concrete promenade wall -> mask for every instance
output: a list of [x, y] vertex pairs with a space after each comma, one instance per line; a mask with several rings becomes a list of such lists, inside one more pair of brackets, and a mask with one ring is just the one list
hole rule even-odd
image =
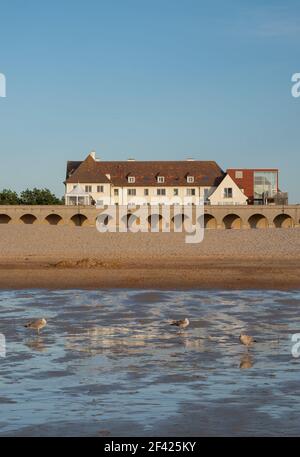
[[[300, 227], [300, 205], [276, 206], [270, 205], [266, 206], [260, 205], [244, 206], [230, 205], [218, 206], [208, 205], [204, 207], [204, 224], [206, 229], [230, 229], [269, 228], [275, 227], [282, 228]], [[90, 226], [95, 226], [95, 222], [98, 215], [102, 214], [105, 220], [106, 209], [100, 209], [90, 206], [66, 206], [60, 205], [50, 206], [12, 206], [0, 205], [0, 224], [42, 224], [76, 226], [85, 227]], [[169, 221], [171, 228], [175, 225], [176, 219], [182, 219], [181, 214], [174, 215], [174, 211], [180, 212], [180, 209], [171, 206], [170, 211], [171, 212]], [[161, 219], [162, 209], [158, 209], [156, 218]], [[127, 214], [134, 214], [139, 208], [132, 208]], [[194, 224], [196, 219], [196, 212], [194, 207], [192, 218]], [[150, 223], [150, 207], [147, 208]], [[115, 210], [119, 211], [118, 206]]]

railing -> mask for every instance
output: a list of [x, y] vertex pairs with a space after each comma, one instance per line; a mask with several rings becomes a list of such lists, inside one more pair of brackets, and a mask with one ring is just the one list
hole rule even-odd
[[248, 206], [248, 204], [247, 203], [233, 202], [217, 202], [216, 205], [227, 206], [231, 205], [232, 206]]

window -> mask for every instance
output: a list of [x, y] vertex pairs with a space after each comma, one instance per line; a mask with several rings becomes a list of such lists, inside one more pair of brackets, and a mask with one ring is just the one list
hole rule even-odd
[[149, 194], [149, 189], [144, 189], [144, 196], [148, 196]]
[[135, 183], [135, 177], [131, 176], [128, 176], [128, 182], [131, 183]]
[[165, 196], [166, 194], [166, 189], [162, 188], [158, 188], [160, 189], [157, 189], [157, 195], [160, 196]]
[[195, 196], [196, 194], [196, 189], [192, 188], [188, 188], [186, 193], [188, 197], [189, 196]]
[[128, 196], [136, 196], [136, 189], [127, 189], [127, 192]]
[[187, 182], [189, 183], [193, 183], [194, 181], [194, 176], [187, 176]]
[[204, 190], [204, 200], [207, 201], [208, 199], [209, 194], [209, 190], [210, 189], [206, 188]]
[[233, 196], [233, 189], [231, 188], [224, 188], [224, 198], [232, 198]]
[[165, 179], [163, 176], [157, 176], [157, 182], [160, 183], [164, 183]]
[[114, 196], [118, 196], [119, 194], [119, 189], [114, 189]]
[[268, 197], [272, 197], [277, 191], [277, 182], [278, 180], [277, 171], [254, 171], [254, 199], [264, 199]]
[[77, 185], [73, 185], [73, 189], [75, 189]]
[[243, 171], [239, 170], [235, 171], [235, 178], [238, 179], [242, 179], [243, 177]]
[[173, 194], [174, 196], [178, 196], [179, 192], [177, 188], [174, 188], [173, 190]]
[[92, 186], [90, 185], [86, 185], [85, 188], [85, 192], [92, 192]]
[[103, 193], [104, 191], [104, 186], [103, 185], [99, 185], [98, 187], [97, 185], [97, 192], [99, 193]]

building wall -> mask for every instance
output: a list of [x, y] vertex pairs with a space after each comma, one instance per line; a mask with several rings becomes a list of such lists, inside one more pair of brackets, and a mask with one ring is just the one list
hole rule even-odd
[[[227, 175], [220, 184], [214, 192], [209, 199], [212, 205], [243, 205], [247, 204], [247, 197], [240, 189], [229, 175]], [[224, 188], [232, 188], [232, 198], [224, 198]]]
[[[208, 197], [212, 205], [216, 205], [233, 204], [238, 205], [247, 204], [247, 198], [249, 203], [253, 203], [254, 193], [254, 173], [257, 171], [272, 171], [277, 173], [277, 190], [278, 188], [278, 170], [274, 169], [227, 169], [228, 173], [218, 187], [201, 187], [193, 186], [192, 183], [185, 186], [171, 187], [161, 184], [158, 186], [151, 186], [147, 187], [137, 186], [133, 183], [126, 186], [120, 187], [114, 186], [110, 183], [79, 183], [84, 190], [87, 185], [92, 187], [91, 197], [98, 203], [111, 201], [112, 203], [120, 205], [125, 205], [129, 203], [136, 204], [142, 204], [141, 202], [148, 204], [153, 203], [153, 200], [159, 203], [167, 203], [177, 198], [182, 202], [187, 197], [191, 203], [197, 203], [199, 198], [204, 199]], [[224, 187], [233, 187], [233, 198], [224, 198]], [[187, 196], [187, 189], [195, 189], [195, 196]], [[166, 196], [157, 195], [157, 189], [165, 189]], [[73, 184], [66, 184], [66, 192], [69, 193], [75, 185]], [[128, 195], [128, 189], [135, 189], [136, 195]], [[103, 186], [103, 192], [97, 192], [97, 186]], [[237, 177], [236, 172], [242, 172], [242, 178]], [[178, 196], [174, 196], [174, 189], [178, 189]], [[118, 188], [118, 196], [113, 192]], [[148, 188], [148, 196], [143, 192]]]
[[[167, 204], [169, 202], [177, 199], [182, 202], [186, 197], [192, 202], [197, 202], [200, 197], [204, 199], [205, 189], [208, 189], [208, 196], [215, 190], [215, 187], [196, 187], [191, 184], [191, 185], [184, 187], [162, 187], [134, 187], [134, 183], [131, 187], [126, 187], [120, 188], [119, 194], [120, 194], [119, 200], [119, 204], [127, 204], [127, 202], [138, 203], [143, 200], [147, 203], [152, 203], [154, 202]], [[128, 195], [128, 189], [136, 189], [136, 196], [132, 196]], [[188, 189], [195, 189], [195, 196], [189, 196], [187, 192]], [[166, 196], [161, 195], [157, 195], [157, 190], [165, 189]], [[178, 189], [178, 194], [176, 197], [174, 194], [174, 189]], [[144, 192], [146, 188], [148, 191], [147, 197]]]
[[[243, 189], [245, 194], [248, 198], [250, 202], [252, 202], [254, 198], [254, 173], [257, 171], [273, 171], [277, 172], [277, 192], [278, 190], [278, 170], [276, 169], [247, 169], [238, 168], [234, 169], [227, 169], [227, 173], [235, 182], [239, 187]], [[236, 172], [240, 172], [244, 173], [242, 178], [237, 178], [236, 176]]]
[[[105, 184], [99, 183], [80, 183], [81, 187], [85, 190], [85, 186], [92, 186], [92, 191], [90, 194], [93, 199], [97, 202], [97, 200], [102, 200], [104, 196], [108, 197], [110, 196], [111, 188], [112, 187], [110, 183], [103, 183]], [[66, 183], [66, 193], [67, 193], [71, 192], [76, 185], [76, 184], [71, 183], [73, 184], [68, 183], [67, 185]], [[97, 186], [103, 186], [103, 192], [99, 193], [98, 191], [97, 193]]]
[[[96, 202], [111, 198], [111, 202], [115, 204], [124, 205], [129, 202], [139, 204], [142, 199], [146, 203], [151, 203], [154, 199], [161, 203], [165, 203], [177, 197], [174, 194], [174, 189], [178, 189], [178, 197], [182, 202], [186, 197], [190, 198], [191, 202], [197, 202], [197, 198], [203, 198], [211, 195], [215, 191], [216, 187], [196, 187], [191, 184], [186, 186], [170, 187], [161, 185], [158, 187], [151, 186], [147, 187], [141, 187], [129, 184], [125, 187], [118, 187], [107, 183], [103, 184], [99, 183], [80, 183], [80, 185], [84, 190], [87, 185], [92, 186], [92, 191], [90, 194]], [[72, 191], [75, 185], [73, 184], [66, 184], [66, 194]], [[195, 196], [188, 197], [187, 193], [187, 189], [195, 189]], [[166, 191], [166, 196], [161, 196], [157, 195], [157, 189], [163, 189]], [[136, 189], [136, 196], [132, 196], [128, 195], [128, 189]], [[97, 186], [101, 185], [104, 187], [104, 193], [97, 193]], [[114, 189], [118, 189], [118, 195], [115, 196]], [[144, 192], [148, 188], [148, 196], [146, 196]]]

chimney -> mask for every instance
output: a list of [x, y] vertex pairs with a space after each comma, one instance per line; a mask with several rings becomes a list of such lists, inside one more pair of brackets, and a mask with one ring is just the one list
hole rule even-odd
[[96, 162], [96, 152], [95, 151], [91, 151], [90, 154], [90, 155]]
[[195, 161], [195, 159], [190, 157], [190, 158], [185, 159], [188, 161]]
[[128, 161], [132, 162], [136, 160], [133, 158], [128, 158], [127, 161]]

